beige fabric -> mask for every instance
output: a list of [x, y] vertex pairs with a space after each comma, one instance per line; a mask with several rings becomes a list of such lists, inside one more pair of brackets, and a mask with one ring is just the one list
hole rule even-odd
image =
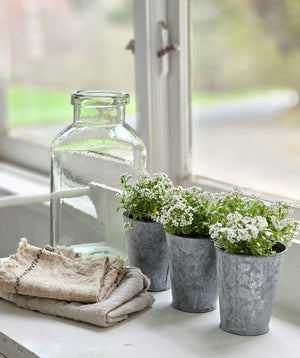
[[0, 297], [14, 303], [23, 308], [38, 311], [42, 313], [64, 317], [93, 324], [98, 326], [105, 327], [111, 326], [127, 318], [129, 314], [140, 311], [152, 305], [154, 301], [153, 296], [146, 291], [151, 281], [136, 268], [124, 268], [124, 261], [118, 257], [111, 262], [108, 257], [94, 256], [82, 257], [69, 248], [63, 247], [52, 248], [47, 246], [44, 250], [27, 244], [27, 240], [22, 238], [16, 255], [11, 255], [8, 260], [0, 262]]
[[26, 239], [22, 238], [16, 255], [11, 255], [8, 261], [0, 263], [0, 293], [11, 293], [45, 298], [49, 298], [73, 302], [90, 303], [100, 302], [108, 297], [114, 290], [120, 282], [124, 274], [124, 261], [118, 257], [111, 263], [107, 257], [94, 256], [86, 257], [78, 257], [69, 249], [65, 250], [61, 248], [58, 250], [42, 249], [29, 245]]
[[31, 310], [35, 310], [43, 313], [67, 318], [79, 321], [87, 322], [102, 327], [109, 327], [127, 318], [129, 314], [140, 311], [152, 305], [154, 301], [154, 297], [145, 290], [149, 287], [149, 280], [143, 275], [139, 269], [135, 268], [127, 268], [123, 278], [119, 285], [106, 300], [98, 303], [90, 304], [84, 304], [76, 302], [72, 303], [64, 301], [13, 294], [0, 294], [0, 297], [15, 303], [20, 307]]

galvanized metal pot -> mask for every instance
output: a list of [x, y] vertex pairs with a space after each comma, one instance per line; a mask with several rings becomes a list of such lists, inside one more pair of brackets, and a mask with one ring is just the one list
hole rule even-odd
[[284, 244], [277, 243], [279, 253], [275, 255], [265, 256], [256, 256], [234, 255], [226, 253], [220, 249], [216, 247], [217, 259], [218, 280], [221, 328], [226, 331], [234, 334], [243, 335], [259, 335], [268, 332], [274, 298], [276, 293], [277, 286], [286, 248]]
[[216, 255], [214, 245], [210, 238], [192, 238], [173, 235], [166, 233], [167, 238], [170, 267], [172, 294], [172, 306], [179, 310], [189, 312], [207, 312], [216, 309], [217, 293], [217, 288]]
[[150, 279], [151, 283], [148, 291], [161, 291], [170, 289], [171, 285], [170, 282], [169, 267], [167, 247], [166, 237], [162, 226], [156, 222], [135, 220], [133, 223], [131, 218], [124, 214], [124, 221], [127, 222], [132, 223], [132, 228], [126, 231], [126, 236], [127, 246], [129, 265], [132, 266], [139, 267], [144, 274]]

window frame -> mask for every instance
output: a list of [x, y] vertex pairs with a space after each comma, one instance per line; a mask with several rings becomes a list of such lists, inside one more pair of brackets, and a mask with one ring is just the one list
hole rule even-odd
[[[166, 172], [175, 184], [181, 184], [186, 186], [199, 185], [208, 190], [212, 191], [229, 190], [231, 185], [208, 178], [193, 175], [191, 165], [192, 133], [190, 90], [190, 0], [132, 0], [135, 47], [135, 78], [137, 105], [137, 129], [146, 144], [148, 153], [148, 169], [151, 173], [156, 172]], [[34, 141], [29, 137], [25, 138], [9, 131], [6, 114], [5, 97], [6, 80], [2, 80], [0, 84], [0, 159], [46, 174], [50, 173], [50, 155], [49, 146]], [[156, 53], [162, 48], [162, 39], [160, 21], [162, 21], [168, 26], [169, 44], [175, 44], [179, 45], [179, 51], [171, 52], [159, 58]], [[291, 203], [295, 210], [295, 216], [300, 220], [300, 205], [296, 203]], [[168, 70], [161, 76], [161, 71], [163, 60], [168, 64]], [[279, 198], [272, 196], [271, 201]]]
[[2, 135], [0, 142], [0, 151], [2, 160], [16, 164], [26, 168], [31, 169], [40, 173], [46, 174], [50, 174], [50, 150], [49, 146], [31, 141], [28, 139], [16, 136], [10, 133]]
[[[191, 132], [189, 90], [189, 38], [188, 33], [189, 1], [185, 0], [133, 0], [133, 11], [135, 46], [135, 67], [137, 110], [137, 128], [145, 142], [148, 150], [148, 168], [150, 172], [164, 171], [177, 183], [190, 172], [189, 162], [185, 159], [190, 158], [191, 148]], [[0, 154], [0, 158], [5, 161], [20, 165], [46, 174], [50, 173], [50, 159], [49, 146], [34, 141], [29, 136], [25, 137], [9, 131], [5, 105], [5, 90], [6, 84], [3, 80], [0, 95]], [[180, 50], [166, 55], [162, 58], [158, 58], [157, 53], [161, 48], [161, 41], [158, 21], [164, 21], [169, 27], [170, 43], [180, 44]], [[159, 75], [162, 62], [166, 60], [169, 64], [169, 72], [162, 76]]]
[[[206, 178], [192, 175], [190, 158], [191, 154], [191, 111], [190, 106], [189, 59], [189, 0], [133, 0], [135, 51], [135, 72], [137, 107], [137, 128], [148, 148], [148, 168], [150, 172], [157, 172], [162, 171], [168, 174], [175, 184], [180, 184], [186, 186], [199, 185], [205, 190], [214, 192], [229, 189], [231, 185]], [[49, 147], [37, 144], [10, 134], [7, 127], [5, 108], [4, 104], [5, 89], [0, 81], [0, 158], [28, 168], [48, 174], [50, 170], [50, 154]], [[161, 59], [156, 56], [161, 47], [160, 29], [157, 21], [164, 21], [169, 27], [169, 42], [179, 44], [181, 50], [168, 55], [169, 65], [169, 75], [159, 77]], [[292, 286], [295, 281], [297, 273], [295, 258], [299, 257], [300, 240], [296, 239], [290, 251], [294, 260], [289, 260], [288, 265], [281, 281], [282, 289], [278, 298], [278, 303], [286, 308], [286, 293]], [[292, 203], [295, 218], [300, 220], [300, 204]], [[299, 310], [296, 299], [291, 301], [290, 307]], [[279, 198], [263, 196], [269, 200], [276, 200]]]
[[[190, 173], [190, 163], [186, 158], [190, 158], [191, 148], [191, 130], [189, 76], [189, 36], [188, 32], [189, 6], [189, 1], [183, 0], [133, 0], [134, 12], [135, 60], [135, 71], [137, 106], [137, 129], [146, 143], [148, 154], [148, 168], [150, 172], [166, 172], [175, 183], [180, 183], [183, 177]], [[157, 57], [157, 52], [162, 49], [161, 20], [167, 25], [169, 30], [169, 44], [179, 44], [179, 51], [167, 53], [162, 57]], [[168, 69], [161, 75], [163, 61], [167, 62]]]
[[[186, 186], [200, 185], [204, 189], [212, 192], [230, 190], [232, 185], [198, 175], [193, 175], [191, 165], [192, 135], [190, 73], [190, 0], [133, 0], [134, 12], [135, 60], [135, 71], [137, 106], [137, 128], [146, 144], [148, 152], [148, 168], [150, 172], [166, 172], [174, 183]], [[160, 29], [158, 25], [159, 21], [164, 21], [169, 29], [169, 38], [170, 44], [179, 44], [179, 51], [167, 54], [169, 63], [169, 73], [163, 77], [158, 74], [161, 68], [161, 59], [156, 56], [161, 47]], [[294, 212], [293, 217], [300, 221], [300, 204], [296, 202], [290, 202]], [[259, 192], [264, 199], [274, 201], [282, 198]], [[254, 192], [245, 190], [246, 194]]]

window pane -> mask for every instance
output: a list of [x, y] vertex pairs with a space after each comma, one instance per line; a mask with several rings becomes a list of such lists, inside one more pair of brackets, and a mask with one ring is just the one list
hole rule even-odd
[[132, 98], [128, 111], [131, 116], [134, 111], [134, 95], [133, 54], [124, 49], [128, 42], [133, 36], [132, 13], [131, 2], [124, 0], [115, 0], [111, 1], [97, 0], [86, 1], [82, 0], [11, 0], [0, 3], [0, 20], [0, 51], [1, 55], [0, 74], [1, 83], [5, 83], [5, 92], [8, 106], [7, 113], [10, 127], [23, 133], [51, 139], [63, 127], [72, 121], [73, 114], [70, 102], [71, 92], [75, 90], [88, 89], [119, 90], [129, 92]]
[[232, 184], [268, 193], [300, 200], [300, 147], [299, 143], [300, 133], [300, 111], [298, 94], [300, 90], [300, 72], [299, 68], [300, 54], [300, 4], [294, 1], [252, 0], [191, 0], [192, 39], [192, 89], [193, 123], [193, 173]]

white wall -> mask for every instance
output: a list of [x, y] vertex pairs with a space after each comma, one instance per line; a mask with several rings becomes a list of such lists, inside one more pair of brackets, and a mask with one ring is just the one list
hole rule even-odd
[[21, 206], [0, 208], [0, 257], [5, 257], [16, 252], [19, 242], [21, 237], [26, 237], [29, 243], [36, 246], [44, 246], [50, 243], [50, 225], [49, 227], [50, 220], [49, 207], [46, 207], [41, 210], [41, 204], [35, 205]]
[[300, 243], [294, 243], [288, 250], [285, 256], [282, 270], [280, 278], [276, 297], [274, 305], [282, 311], [287, 311], [295, 316], [295, 320], [298, 316], [298, 323], [299, 325], [300, 309], [300, 280], [299, 276], [300, 268]]

